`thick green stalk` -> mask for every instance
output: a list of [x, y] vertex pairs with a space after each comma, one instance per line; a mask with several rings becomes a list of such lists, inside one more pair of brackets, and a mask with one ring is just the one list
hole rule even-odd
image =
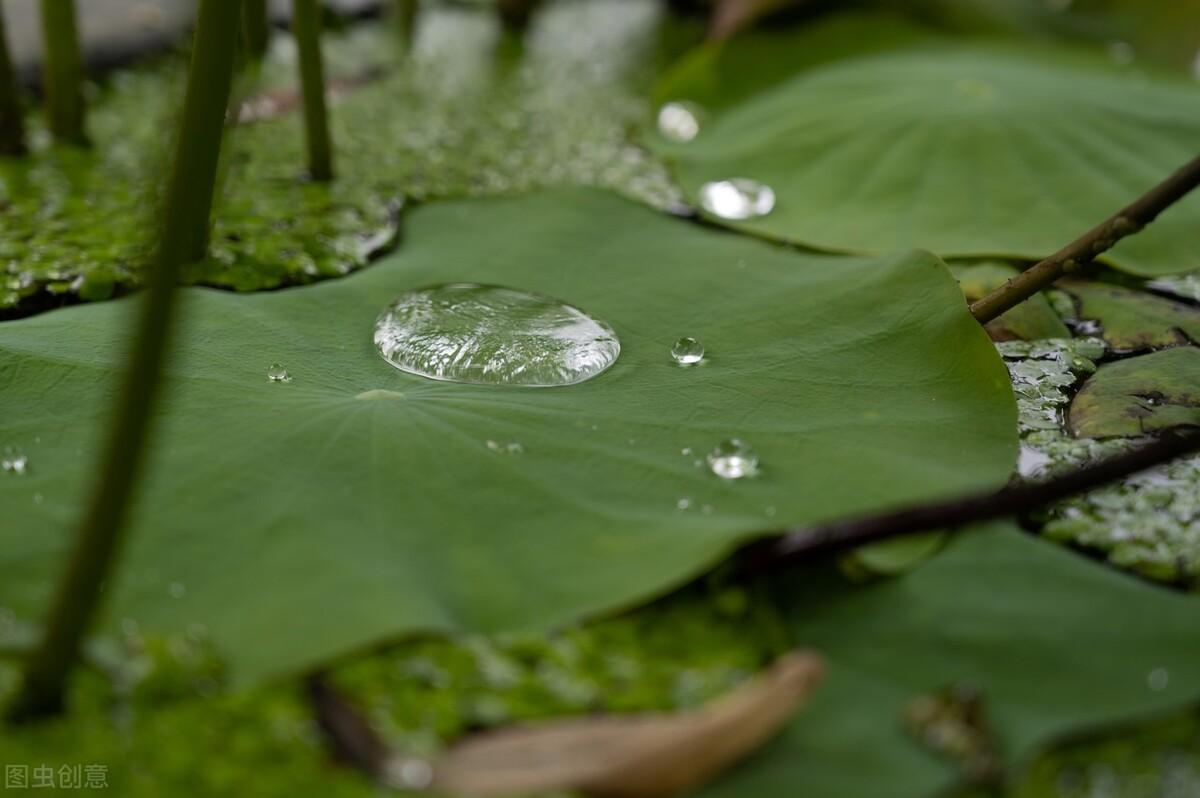
[[85, 128], [85, 105], [82, 90], [83, 73], [81, 52], [76, 19], [75, 0], [41, 0], [41, 17], [43, 48], [42, 81], [49, 127], [56, 141], [66, 144], [84, 145], [88, 143]]
[[3, 9], [0, 4], [0, 155], [22, 155], [25, 151], [25, 142], [24, 127], [19, 92], [8, 48]]
[[416, 21], [419, 9], [419, 0], [393, 0], [391, 7], [393, 22], [403, 47], [407, 50], [411, 49], [415, 37]]
[[293, 0], [293, 31], [298, 47], [308, 154], [308, 170], [312, 180], [327, 181], [333, 179], [332, 153], [326, 104], [325, 82], [320, 41], [321, 19], [321, 8], [319, 0]]
[[261, 59], [267, 51], [270, 39], [270, 24], [267, 0], [244, 0], [243, 11], [243, 37], [246, 47], [247, 54], [253, 59]]
[[23, 686], [9, 714], [10, 720], [30, 720], [60, 713], [63, 707], [66, 682], [80, 651], [81, 641], [98, 607], [101, 587], [109, 582], [147, 435], [172, 327], [174, 291], [184, 265], [195, 260], [197, 251], [202, 253], [214, 192], [223, 127], [231, 85], [241, 10], [241, 0], [201, 0], [174, 167], [168, 184], [160, 238], [141, 301], [136, 338], [120, 393], [114, 424], [102, 454], [97, 481], [47, 621], [45, 635], [26, 665]]

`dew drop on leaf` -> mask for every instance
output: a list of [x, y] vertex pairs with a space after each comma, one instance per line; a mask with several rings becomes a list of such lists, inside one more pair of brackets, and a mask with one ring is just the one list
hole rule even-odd
[[671, 355], [675, 362], [683, 366], [696, 364], [702, 360], [705, 353], [705, 349], [702, 343], [693, 337], [682, 337], [672, 346]]
[[377, 318], [373, 342], [386, 362], [405, 372], [435, 380], [475, 384], [545, 387], [571, 385], [593, 378], [614, 364], [620, 352], [620, 342], [609, 325], [570, 305], [543, 295], [495, 286], [456, 282], [403, 293]]
[[0, 453], [0, 468], [6, 473], [17, 475], [21, 475], [25, 474], [28, 466], [28, 458], [24, 451], [19, 446], [5, 446]]
[[267, 371], [267, 377], [270, 382], [290, 382], [292, 378], [289, 372], [281, 364], [276, 362], [270, 365]]
[[715, 181], [704, 184], [700, 192], [701, 203], [705, 210], [722, 219], [735, 220], [744, 220], [767, 215], [773, 210], [775, 203], [775, 193], [770, 187], [757, 181], [746, 178], [735, 178], [727, 180]]
[[737, 479], [754, 476], [758, 469], [758, 456], [745, 441], [738, 438], [730, 438], [719, 443], [708, 455], [708, 464], [713, 473], [724, 479]]
[[687, 142], [693, 140], [700, 132], [700, 120], [703, 114], [700, 108], [692, 103], [675, 101], [667, 103], [660, 108], [657, 118], [658, 131], [667, 139], [677, 142]]

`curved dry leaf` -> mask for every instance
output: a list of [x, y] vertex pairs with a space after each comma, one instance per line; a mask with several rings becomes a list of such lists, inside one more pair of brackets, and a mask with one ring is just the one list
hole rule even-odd
[[782, 728], [824, 677], [824, 661], [814, 652], [797, 651], [780, 658], [760, 677], [695, 711], [673, 714], [652, 714], [574, 719], [480, 734], [453, 747], [434, 764], [433, 790], [470, 796], [497, 796], [556, 790], [575, 790], [604, 798], [661, 798], [700, 786], [756, 750]]

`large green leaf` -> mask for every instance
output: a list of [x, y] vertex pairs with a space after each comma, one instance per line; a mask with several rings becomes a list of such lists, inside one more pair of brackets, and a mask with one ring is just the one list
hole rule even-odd
[[988, 729], [1007, 767], [1027, 761], [1037, 748], [1072, 732], [1165, 710], [1200, 697], [1200, 664], [1194, 654], [1198, 622], [1196, 598], [1149, 586], [1004, 524], [964, 533], [940, 555], [907, 575], [862, 587], [817, 566], [786, 575], [795, 640], [822, 652], [830, 664], [826, 683], [781, 739], [703, 795], [770, 798], [806, 795], [845, 798], [930, 798], [957, 778], [955, 763], [926, 749], [905, 728], [904, 717], [914, 698], [969, 682], [981, 698]]
[[[202, 288], [183, 290], [184, 330], [169, 363], [166, 396], [124, 567], [109, 596], [112, 618], [132, 617], [150, 632], [204, 623], [242, 676], [256, 676], [312, 663], [354, 646], [418, 629], [498, 630], [555, 624], [629, 604], [685, 580], [755, 532], [1004, 482], [1015, 458], [1015, 408], [1005, 370], [942, 262], [921, 253], [874, 261], [804, 255], [664, 216], [599, 191], [570, 190], [520, 198], [440, 204], [413, 211], [400, 252], [346, 279], [273, 293], [241, 296]], [[0, 601], [27, 617], [41, 610], [84, 493], [128, 340], [132, 301], [120, 300], [0, 324], [0, 441], [22, 444], [30, 458], [26, 476], [0, 475]], [[374, 317], [401, 291], [447, 281], [491, 282], [559, 297], [607, 320], [622, 339], [622, 355], [608, 372], [577, 386], [537, 389], [439, 383], [399, 372], [380, 359], [371, 342]], [[727, 483], [693, 461], [731, 434], [745, 438], [761, 456], [761, 476]], [[681, 334], [701, 338], [710, 353], [699, 367], [677, 367], [668, 350]], [[291, 371], [292, 383], [269, 383], [265, 372], [275, 360]]]
[[[722, 92], [742, 93], [733, 74], [714, 84], [697, 65], [676, 73], [669, 88], [681, 96], [707, 97], [716, 109], [691, 142], [672, 142], [652, 136], [652, 146], [669, 157], [686, 194], [695, 200], [705, 182], [741, 177], [768, 183], [778, 196], [774, 211], [764, 217], [729, 223], [738, 229], [829, 250], [876, 254], [920, 245], [945, 255], [1041, 257], [1056, 250], [1147, 190], [1194, 155], [1200, 136], [1200, 85], [1171, 76], [1120, 70], [1100, 55], [983, 40], [959, 42], [930, 37], [922, 43], [890, 48], [880, 45], [877, 26], [866, 25], [866, 54], [811, 63], [832, 46], [822, 38], [825, 27], [790, 34], [792, 76], [727, 107]], [[1145, 276], [1195, 269], [1199, 254], [1193, 233], [1200, 221], [1199, 195], [1178, 203], [1142, 234], [1124, 241], [1104, 257], [1120, 268]], [[785, 53], [780, 47], [764, 48], [753, 37], [727, 44], [719, 60], [750, 71], [758, 53]], [[754, 49], [734, 57], [736, 47]], [[777, 62], [767, 75], [781, 71]]]

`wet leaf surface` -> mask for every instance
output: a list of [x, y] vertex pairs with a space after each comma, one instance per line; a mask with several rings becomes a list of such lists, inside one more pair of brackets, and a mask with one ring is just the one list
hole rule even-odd
[[[153, 633], [204, 623], [239, 679], [296, 670], [352, 648], [421, 629], [492, 631], [545, 627], [625, 606], [679, 584], [761, 531], [1005, 483], [1015, 455], [1015, 408], [1005, 369], [942, 262], [920, 253], [885, 260], [837, 259], [801, 254], [668, 217], [599, 191], [572, 190], [498, 200], [439, 203], [412, 212], [402, 250], [361, 273], [313, 286], [251, 296], [188, 288], [182, 295], [184, 327], [168, 366], [165, 397], [120, 579], [108, 599], [110, 624], [128, 616]], [[76, 307], [0, 325], [0, 440], [25, 447], [29, 473], [0, 479], [9, 522], [0, 527], [0, 601], [28, 619], [40, 612], [81, 504], [128, 341], [133, 299]], [[611, 325], [621, 340], [621, 358], [603, 374], [575, 387], [540, 389], [435, 382], [397, 371], [380, 358], [371, 342], [374, 317], [402, 291], [455, 280], [497, 283], [566, 300]], [[702, 460], [705, 453], [730, 436], [748, 440], [761, 459], [757, 477], [720, 480]], [[699, 366], [679, 367], [668, 352], [682, 333], [706, 341], [708, 354]], [[271, 364], [280, 363], [292, 381], [268, 380]]]
[[[879, 253], [921, 245], [943, 256], [1016, 256], [1038, 260], [1113, 213], [1192, 157], [1200, 129], [1200, 85], [1166, 73], [1121, 70], [1103, 56], [1025, 44], [928, 38], [910, 47], [883, 46], [879, 50], [814, 64], [809, 50], [826, 51], [819, 29], [788, 32], [793, 73], [786, 79], [726, 106], [719, 96], [712, 117], [692, 140], [677, 143], [652, 135], [651, 146], [668, 158], [685, 193], [697, 205], [705, 183], [741, 177], [763, 182], [775, 190], [775, 210], [761, 217], [725, 222], [739, 230], [828, 250]], [[1200, 219], [1200, 197], [1189, 197], [1170, 209], [1144, 233], [1124, 241], [1103, 257], [1117, 267], [1140, 275], [1161, 275], [1195, 268], [1193, 232]], [[773, 52], [752, 38], [731, 40], [720, 54], [725, 62], [756, 64]], [[704, 87], [691, 91], [685, 79], [670, 87], [682, 96], [711, 96], [720, 91]], [[736, 58], [728, 53], [741, 46], [749, 51]], [[720, 85], [733, 85], [737, 76], [729, 74]], [[697, 66], [695, 80], [707, 77]]]
[[1069, 430], [1077, 437], [1097, 438], [1138, 436], [1179, 425], [1200, 425], [1200, 349], [1188, 346], [1174, 348], [1104, 364], [1082, 387], [1070, 406]]

